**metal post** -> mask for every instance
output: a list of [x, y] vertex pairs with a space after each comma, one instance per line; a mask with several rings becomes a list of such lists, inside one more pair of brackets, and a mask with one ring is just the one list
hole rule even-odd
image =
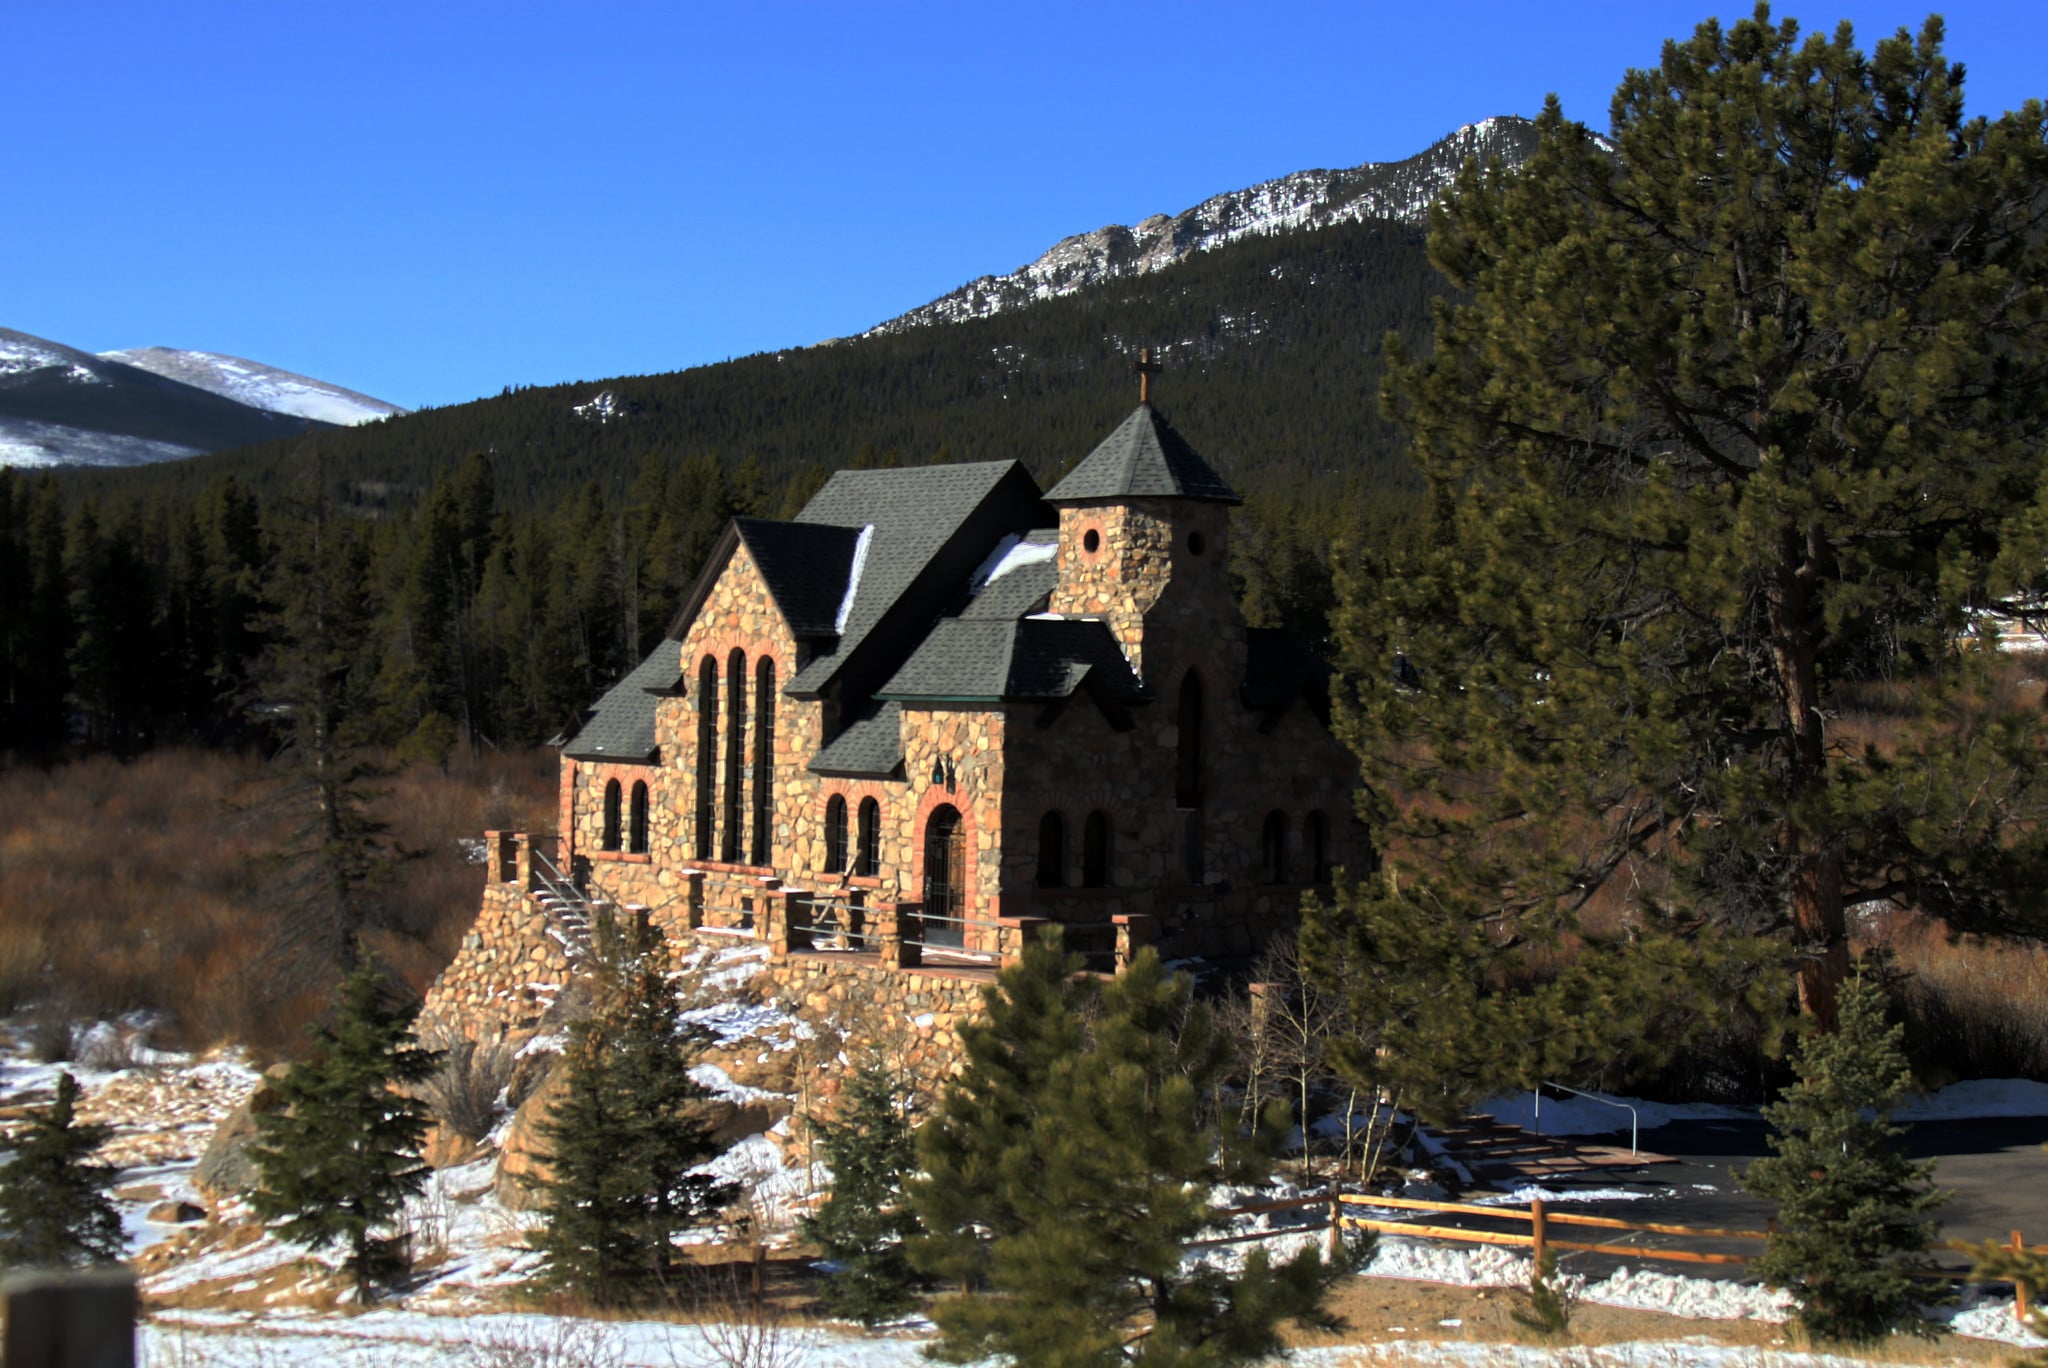
[[136, 1285], [132, 1272], [122, 1270], [71, 1273], [33, 1273], [14, 1276], [0, 1286], [0, 1303], [4, 1303], [4, 1363], [25, 1368], [135, 1368]]

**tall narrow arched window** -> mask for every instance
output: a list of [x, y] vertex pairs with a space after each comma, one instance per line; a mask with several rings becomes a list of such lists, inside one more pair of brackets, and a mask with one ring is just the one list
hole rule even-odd
[[824, 871], [828, 873], [842, 873], [846, 870], [847, 848], [847, 813], [845, 797], [835, 794], [829, 798], [826, 807], [824, 827], [825, 855]]
[[736, 647], [728, 656], [726, 697], [728, 701], [724, 743], [724, 798], [721, 829], [720, 859], [728, 863], [738, 863], [745, 848], [741, 839], [744, 813], [744, 780], [747, 671], [745, 653]]
[[649, 836], [648, 788], [646, 782], [635, 782], [630, 791], [628, 817], [627, 848], [631, 854], [648, 854]]
[[702, 659], [698, 673], [695, 817], [695, 856], [707, 860], [713, 858], [714, 848], [715, 789], [717, 768], [718, 668], [714, 659], [708, 655]]
[[857, 812], [857, 843], [854, 874], [864, 877], [877, 877], [879, 870], [879, 804], [873, 797], [862, 799]]
[[1285, 814], [1275, 809], [1266, 816], [1261, 839], [1261, 853], [1265, 882], [1273, 884], [1287, 883], [1287, 862], [1286, 855], [1287, 821]]
[[1176, 808], [1187, 809], [1199, 807], [1202, 801], [1203, 690], [1199, 675], [1191, 668], [1184, 676], [1180, 687], [1177, 707]]
[[1036, 884], [1040, 888], [1058, 888], [1064, 884], [1064, 822], [1058, 811], [1049, 811], [1042, 817], [1039, 828], [1038, 860]]
[[1112, 835], [1109, 818], [1106, 812], [1098, 810], [1090, 813], [1084, 822], [1081, 884], [1085, 887], [1108, 887], [1111, 881]]
[[1328, 845], [1328, 821], [1322, 810], [1313, 810], [1306, 816], [1304, 824], [1304, 835], [1311, 879], [1314, 884], [1329, 884], [1331, 874]]
[[776, 666], [772, 658], [763, 657], [757, 662], [756, 671], [754, 760], [752, 781], [753, 805], [751, 863], [757, 866], [768, 865], [772, 858], [774, 782], [773, 776]]
[[608, 780], [603, 791], [602, 827], [599, 847], [606, 851], [618, 851], [621, 844], [621, 786], [617, 780]]

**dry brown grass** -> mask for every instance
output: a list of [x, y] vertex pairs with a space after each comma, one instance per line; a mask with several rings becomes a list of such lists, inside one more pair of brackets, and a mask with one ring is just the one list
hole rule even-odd
[[[165, 1014], [168, 1039], [194, 1046], [237, 1040], [265, 1054], [288, 1049], [331, 993], [331, 971], [283, 987], [253, 968], [273, 947], [279, 852], [289, 848], [303, 822], [304, 796], [284, 774], [249, 756], [170, 749], [125, 762], [100, 757], [57, 767], [0, 772], [0, 1011], [34, 1010], [55, 1017], [108, 1017], [137, 1010]], [[483, 870], [463, 860], [455, 837], [478, 835], [488, 807], [506, 822], [551, 827], [554, 785], [552, 755], [517, 755], [405, 772], [385, 782], [373, 808], [405, 855], [381, 893], [383, 931], [371, 943], [417, 991], [448, 958], [475, 911]]]
[[1901, 913], [1873, 918], [1861, 932], [1865, 947], [1877, 952], [1901, 976], [1893, 993], [1907, 1028], [1907, 1045], [1924, 1083], [1936, 1084], [1956, 1077], [2048, 1077], [2048, 947], [2001, 941], [1978, 936], [1951, 937], [1940, 923]]

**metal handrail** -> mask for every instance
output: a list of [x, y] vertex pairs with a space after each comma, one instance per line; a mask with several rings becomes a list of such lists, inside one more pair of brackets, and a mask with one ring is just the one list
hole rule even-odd
[[1640, 1157], [1637, 1141], [1639, 1126], [1639, 1115], [1636, 1108], [1632, 1105], [1564, 1085], [1546, 1081], [1533, 1090], [1535, 1102], [1534, 1108], [1536, 1133], [1540, 1135], [1540, 1116], [1541, 1086], [1548, 1086], [1605, 1105], [1628, 1111], [1631, 1117], [1631, 1157]]

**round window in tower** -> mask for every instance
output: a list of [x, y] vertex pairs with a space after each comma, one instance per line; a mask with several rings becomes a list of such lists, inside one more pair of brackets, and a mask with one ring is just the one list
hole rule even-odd
[[1188, 533], [1186, 544], [1190, 555], [1200, 556], [1204, 553], [1206, 546], [1206, 541], [1201, 531], [1193, 530]]
[[1101, 544], [1100, 532], [1092, 527], [1084, 532], [1082, 539], [1082, 547], [1085, 553], [1092, 555], [1098, 551]]

